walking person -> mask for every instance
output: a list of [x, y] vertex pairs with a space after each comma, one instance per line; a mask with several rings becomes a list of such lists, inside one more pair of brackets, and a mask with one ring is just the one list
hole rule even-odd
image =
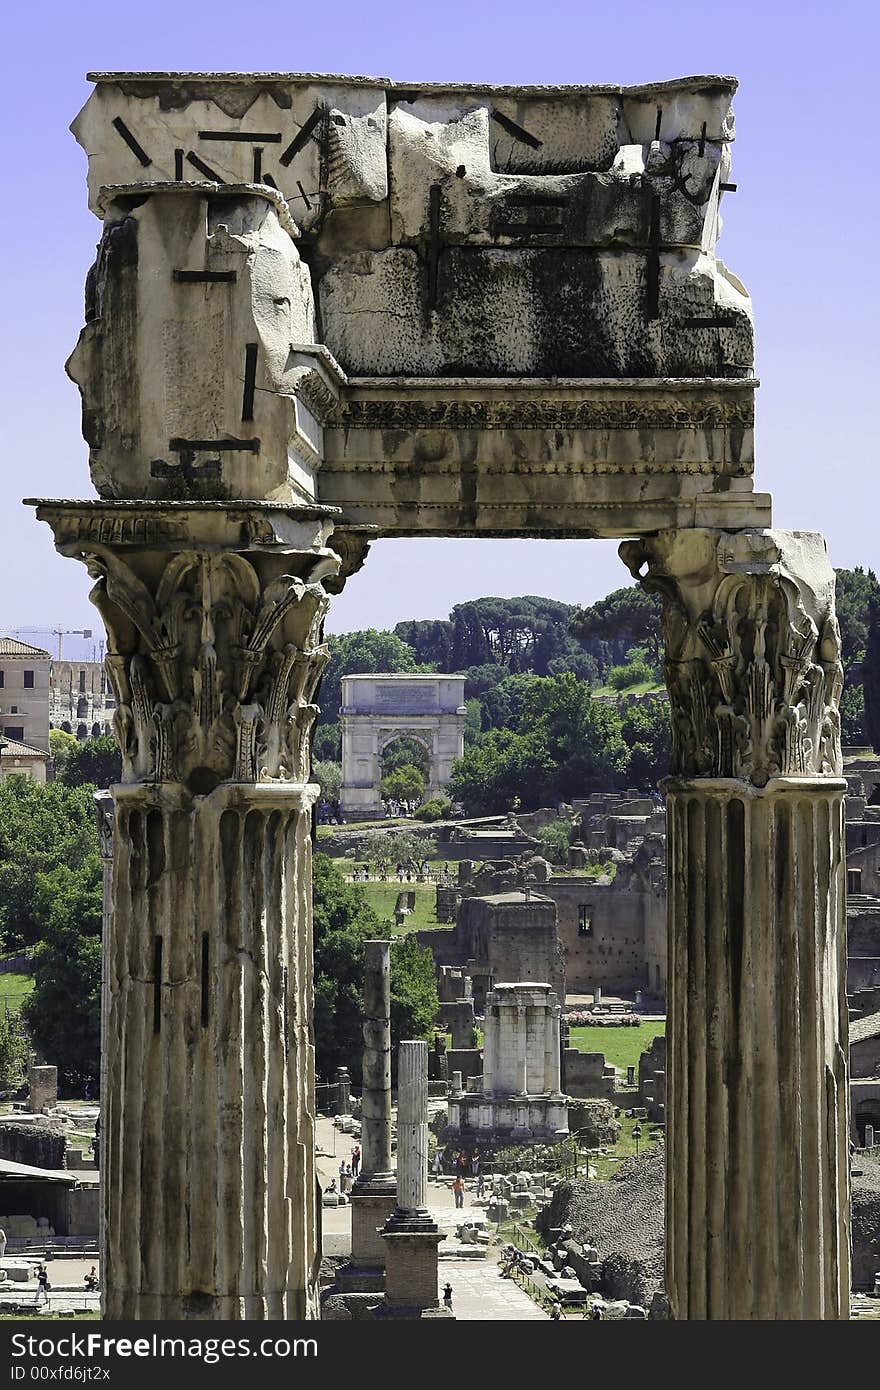
[[464, 1196], [465, 1188], [460, 1174], [457, 1174], [452, 1185], [452, 1189], [454, 1196], [455, 1206], [458, 1210], [464, 1207]]
[[453, 1304], [453, 1290], [451, 1284], [447, 1282], [443, 1290], [443, 1303], [445, 1308], [452, 1310]]
[[359, 1170], [361, 1155], [360, 1145], [356, 1143], [351, 1150], [351, 1173], [353, 1178], [357, 1180]]

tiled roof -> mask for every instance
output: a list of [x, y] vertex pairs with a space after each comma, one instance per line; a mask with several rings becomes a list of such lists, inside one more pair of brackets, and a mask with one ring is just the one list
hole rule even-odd
[[4, 757], [36, 757], [48, 760], [49, 754], [17, 740], [5, 738], [0, 729], [0, 754]]
[[39, 648], [10, 637], [0, 637], [0, 656], [33, 656], [51, 659], [49, 652]]
[[880, 1035], [880, 1010], [858, 1019], [851, 1021], [849, 1027], [849, 1040], [851, 1044], [865, 1041], [876, 1036]]

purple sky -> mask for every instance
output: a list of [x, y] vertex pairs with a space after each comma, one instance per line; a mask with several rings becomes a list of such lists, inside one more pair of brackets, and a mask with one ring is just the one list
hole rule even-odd
[[[81, 325], [83, 283], [101, 227], [86, 208], [85, 158], [66, 128], [87, 96], [86, 69], [293, 70], [362, 73], [404, 80], [553, 83], [641, 82], [699, 73], [735, 74], [740, 80], [733, 174], [740, 192], [725, 201], [725, 228], [718, 252], [750, 290], [755, 305], [758, 373], [757, 488], [773, 492], [776, 525], [825, 531], [833, 564], [878, 566], [878, 307], [877, 230], [880, 196], [873, 163], [880, 8], [869, 0], [741, 0], [733, 7], [682, 0], [613, 4], [584, 0], [503, 3], [338, 0], [309, 7], [258, 0], [242, 3], [52, 3], [9, 6], [3, 36], [5, 209], [0, 229], [5, 358], [1, 378], [6, 466], [2, 469], [0, 631], [27, 625], [101, 628], [83, 568], [54, 554], [49, 530], [19, 506], [23, 495], [92, 496], [80, 428], [78, 393], [62, 369]], [[334, 629], [390, 625], [406, 617], [444, 616], [454, 602], [484, 594], [538, 594], [588, 603], [627, 579], [612, 542], [382, 541], [335, 605]]]

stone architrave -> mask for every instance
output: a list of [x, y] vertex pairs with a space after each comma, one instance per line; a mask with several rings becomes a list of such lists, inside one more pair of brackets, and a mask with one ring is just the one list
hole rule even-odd
[[733, 534], [694, 529], [622, 545], [621, 556], [646, 589], [661, 593], [673, 740], [673, 775], [666, 787], [669, 867], [669, 1026], [667, 1032], [667, 1286], [672, 1317], [696, 1319], [835, 1319], [849, 1316], [848, 1024], [847, 1020], [843, 808], [838, 702], [842, 685], [839, 632], [834, 606], [834, 578], [821, 536], [795, 532], [761, 531]]
[[342, 774], [341, 807], [348, 820], [379, 818], [385, 813], [381, 796], [381, 755], [386, 747], [400, 737], [412, 737], [425, 748], [429, 766], [426, 798], [444, 792], [451, 778], [453, 762], [464, 753], [465, 708], [464, 697], [465, 675], [410, 674], [362, 674], [343, 677], [341, 714], [342, 748]]

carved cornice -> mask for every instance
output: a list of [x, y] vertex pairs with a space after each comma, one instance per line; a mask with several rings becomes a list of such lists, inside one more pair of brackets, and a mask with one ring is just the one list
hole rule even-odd
[[621, 557], [645, 589], [662, 594], [666, 681], [671, 705], [673, 775], [689, 778], [736, 778], [760, 788], [776, 777], [840, 776], [842, 765], [838, 705], [843, 683], [839, 630], [834, 607], [834, 578], [821, 537], [798, 533], [758, 531], [729, 534], [694, 529], [621, 544]]
[[754, 407], [752, 399], [709, 400], [611, 399], [567, 400], [549, 398], [524, 400], [345, 400], [328, 421], [328, 428], [386, 431], [438, 430], [618, 430], [637, 429], [656, 430], [747, 429], [754, 425]]

